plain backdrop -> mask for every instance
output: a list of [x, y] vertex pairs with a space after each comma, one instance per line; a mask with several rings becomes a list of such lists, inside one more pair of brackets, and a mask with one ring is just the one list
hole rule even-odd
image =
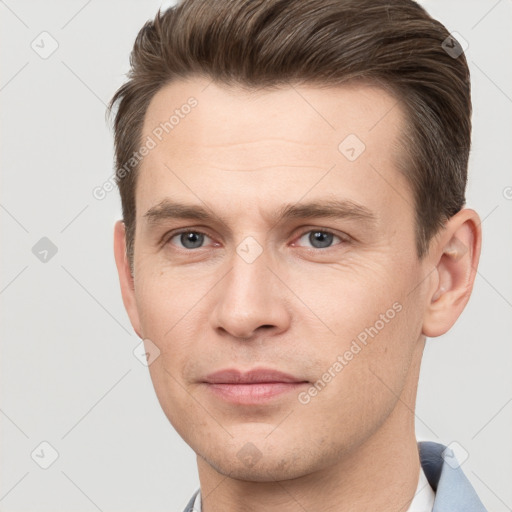
[[[129, 53], [139, 28], [163, 5], [160, 1], [82, 0], [50, 1], [0, 0], [1, 47], [1, 194], [0, 198], [1, 250], [0, 298], [1, 304], [1, 439], [0, 510], [4, 512], [108, 511], [181, 511], [198, 485], [195, 455], [174, 431], [159, 406], [147, 369], [132, 353], [139, 341], [131, 328], [121, 300], [112, 251], [112, 228], [121, 211], [116, 189], [97, 201], [91, 191], [106, 181], [113, 172], [112, 134], [104, 119], [105, 105], [126, 77]], [[512, 157], [512, 39], [510, 31], [512, 0], [422, 1], [427, 9], [468, 44], [466, 55], [472, 72], [474, 123], [467, 205], [476, 209], [483, 220], [483, 251], [472, 298], [455, 327], [445, 336], [428, 340], [418, 389], [417, 437], [453, 445], [464, 460], [461, 466], [490, 512], [512, 511], [512, 325]]]

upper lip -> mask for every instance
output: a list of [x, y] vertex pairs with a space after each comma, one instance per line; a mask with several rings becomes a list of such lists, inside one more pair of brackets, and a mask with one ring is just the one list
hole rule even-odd
[[239, 384], [280, 382], [281, 383], [285, 383], [306, 382], [305, 379], [301, 379], [285, 373], [271, 369], [261, 368], [246, 371], [242, 371], [235, 369], [225, 369], [206, 375], [205, 382], [212, 384]]

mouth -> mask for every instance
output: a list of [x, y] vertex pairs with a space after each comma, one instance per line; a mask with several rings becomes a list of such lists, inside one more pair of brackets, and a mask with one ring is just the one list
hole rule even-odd
[[244, 372], [234, 369], [228, 369], [215, 372], [207, 376], [203, 382], [206, 384], [207, 390], [217, 398], [234, 404], [243, 405], [260, 404], [283, 395], [294, 391], [297, 392], [300, 388], [310, 383], [307, 380], [295, 377], [289, 374], [270, 369], [261, 368]]

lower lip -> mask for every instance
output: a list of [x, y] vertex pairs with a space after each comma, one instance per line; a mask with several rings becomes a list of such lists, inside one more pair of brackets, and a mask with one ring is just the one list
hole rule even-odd
[[213, 394], [222, 399], [233, 403], [246, 405], [253, 404], [260, 404], [278, 396], [295, 391], [306, 384], [305, 382], [267, 382], [263, 383], [237, 384], [220, 384], [216, 383], [207, 384], [208, 388]]

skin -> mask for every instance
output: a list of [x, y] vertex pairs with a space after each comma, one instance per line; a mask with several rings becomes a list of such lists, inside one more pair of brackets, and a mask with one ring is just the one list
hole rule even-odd
[[[120, 220], [115, 227], [115, 254], [124, 304], [137, 335], [157, 346], [161, 354], [148, 366], [158, 399], [171, 424], [197, 454], [203, 511], [257, 511], [316, 510], [320, 502], [324, 511], [406, 511], [416, 491], [420, 465], [414, 429], [416, 391], [425, 338], [443, 335], [456, 321], [470, 297], [479, 257], [481, 240], [480, 219], [474, 210], [462, 209], [431, 242], [428, 256], [418, 261], [415, 248], [413, 195], [404, 177], [397, 171], [398, 137], [404, 121], [403, 110], [393, 97], [378, 87], [360, 85], [325, 88], [291, 86], [263, 92], [247, 92], [194, 77], [167, 85], [154, 96], [145, 117], [143, 138], [193, 95], [199, 103], [142, 161], [136, 189], [137, 209], [133, 277], [125, 251], [124, 225]], [[261, 405], [230, 404], [214, 396], [203, 382], [207, 373], [226, 368], [245, 370], [264, 367], [283, 371], [310, 383]], [[358, 218], [293, 218], [278, 222], [271, 215], [287, 203], [324, 202], [339, 198], [363, 205], [374, 214], [373, 224]], [[298, 391], [307, 391], [350, 347], [357, 335], [377, 322], [396, 302], [403, 308], [305, 405], [298, 400]], [[151, 222], [145, 214], [166, 199], [209, 208], [219, 220], [165, 218]], [[349, 161], [337, 148], [348, 134], [356, 134], [367, 148], [355, 161]], [[256, 240], [263, 252], [249, 264], [235, 250], [248, 236]], [[172, 232], [182, 228], [206, 234], [201, 247], [189, 248]], [[335, 235], [329, 245], [319, 247], [308, 235], [324, 228]], [[240, 455], [252, 449], [254, 465]]]

